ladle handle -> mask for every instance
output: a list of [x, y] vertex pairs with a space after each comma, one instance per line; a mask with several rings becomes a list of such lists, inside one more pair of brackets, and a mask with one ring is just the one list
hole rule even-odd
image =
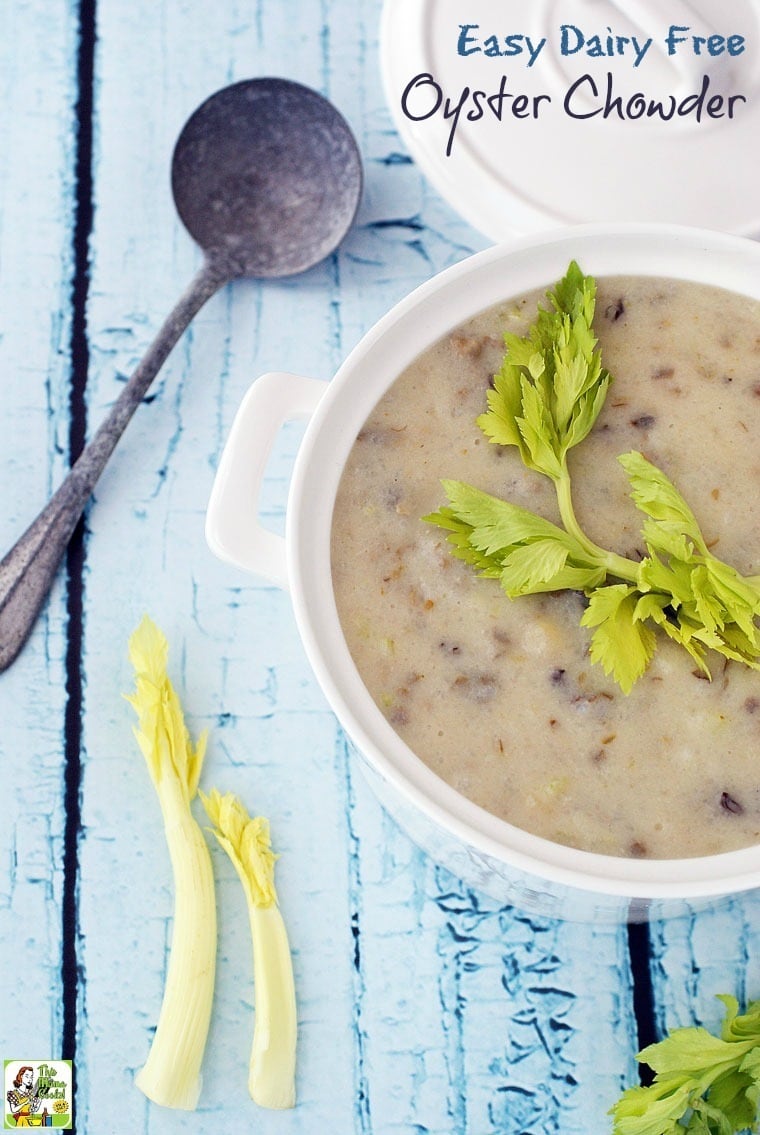
[[0, 563], [0, 672], [13, 662], [27, 639], [48, 593], [62, 556], [100, 475], [131, 418], [172, 349], [197, 312], [225, 281], [225, 276], [212, 260], [208, 259], [167, 317], [147, 351], [100, 426], [48, 503]]

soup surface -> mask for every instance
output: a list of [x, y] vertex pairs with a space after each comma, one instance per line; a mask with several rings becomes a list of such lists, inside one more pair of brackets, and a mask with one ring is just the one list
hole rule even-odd
[[[711, 654], [712, 681], [704, 679], [685, 650], [660, 636], [653, 662], [628, 696], [588, 658], [590, 632], [578, 626], [586, 599], [576, 592], [508, 599], [496, 581], [483, 579], [451, 555], [444, 532], [420, 519], [445, 503], [440, 478], [460, 479], [559, 522], [554, 487], [548, 479], [524, 468], [516, 449], [490, 444], [475, 423], [503, 354], [503, 331], [525, 334], [544, 292], [508, 301], [476, 317], [420, 356], [381, 399], [356, 440], [343, 475], [334, 511], [332, 535], [333, 580], [341, 623], [353, 658], [370, 693], [400, 736], [431, 769], [471, 800], [519, 827], [563, 844], [616, 856], [685, 857], [737, 849], [760, 839], [760, 672]], [[592, 435], [570, 453], [576, 511], [582, 527], [599, 544], [634, 558], [642, 554], [641, 514], [634, 506], [617, 455], [637, 448], [669, 476], [694, 510], [712, 551], [745, 574], [760, 574], [760, 303], [710, 287], [661, 279], [610, 278], [599, 281], [594, 329], [614, 381]]]

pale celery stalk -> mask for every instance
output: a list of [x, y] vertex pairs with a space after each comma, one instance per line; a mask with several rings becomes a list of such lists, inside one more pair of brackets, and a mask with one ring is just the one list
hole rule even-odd
[[255, 1004], [254, 1031], [249, 1069], [249, 1093], [256, 1103], [267, 1108], [289, 1108], [295, 1105], [295, 1068], [297, 1025], [294, 983], [291, 957], [286, 930], [277, 901], [274, 879], [275, 856], [271, 848], [268, 821], [262, 817], [251, 818], [238, 798], [231, 793], [223, 795], [214, 788], [208, 796], [200, 794], [218, 841], [231, 860], [241, 881], [247, 901], [253, 948]]
[[173, 872], [175, 898], [172, 939], [162, 1005], [154, 1038], [145, 1064], [136, 1077], [136, 1084], [147, 1097], [163, 1106], [188, 1110], [196, 1109], [201, 1087], [201, 1066], [208, 1032], [214, 988], [216, 956], [216, 914], [214, 884], [210, 852], [202, 832], [189, 807], [196, 793], [205, 750], [205, 734], [192, 746], [178, 697], [166, 673], [168, 649], [165, 637], [146, 615], [129, 640], [129, 653], [136, 675], [136, 692], [127, 698], [139, 717], [135, 734], [143, 753], [160, 802]]

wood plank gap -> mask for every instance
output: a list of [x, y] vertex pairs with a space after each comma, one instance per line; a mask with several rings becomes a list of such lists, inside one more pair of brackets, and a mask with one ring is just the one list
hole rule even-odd
[[[83, 984], [80, 979], [78, 941], [79, 843], [81, 830], [83, 669], [84, 575], [86, 554], [84, 521], [80, 521], [69, 544], [65, 561], [67, 613], [64, 807], [65, 811], [63, 866], [61, 975], [62, 979], [62, 1058], [76, 1060], [79, 1000]], [[86, 391], [89, 362], [86, 313], [90, 282], [89, 244], [93, 220], [93, 184], [92, 161], [94, 70], [96, 31], [96, 0], [78, 0], [77, 97], [75, 108], [76, 141], [74, 183], [74, 213], [72, 233], [73, 271], [71, 294], [72, 315], [70, 344], [71, 366], [71, 385], [69, 403], [69, 464], [73, 464], [85, 445], [87, 430]]]
[[[632, 979], [632, 992], [634, 1016], [637, 1030], [637, 1052], [658, 1040], [656, 1021], [656, 1011], [651, 969], [651, 947], [648, 921], [628, 923], [628, 946]], [[652, 1082], [653, 1074], [646, 1064], [639, 1064], [640, 1083], [647, 1085]]]

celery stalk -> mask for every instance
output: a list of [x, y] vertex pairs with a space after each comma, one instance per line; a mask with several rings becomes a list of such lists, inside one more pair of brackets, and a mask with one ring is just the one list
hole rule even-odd
[[196, 1109], [201, 1087], [201, 1070], [213, 999], [216, 957], [216, 914], [213, 872], [209, 848], [198, 824], [191, 812], [191, 803], [196, 793], [205, 750], [206, 734], [192, 747], [178, 696], [166, 673], [168, 650], [166, 639], [146, 615], [129, 640], [129, 653], [136, 675], [136, 692], [127, 698], [139, 717], [135, 733], [159, 798], [173, 873], [175, 899], [172, 939], [162, 1005], [150, 1052], [134, 1082], [147, 1097], [163, 1106], [188, 1110]]
[[200, 794], [217, 839], [231, 860], [240, 879], [246, 896], [252, 940], [256, 1005], [254, 1030], [249, 1069], [249, 1093], [256, 1103], [267, 1108], [289, 1108], [295, 1105], [295, 1063], [297, 1028], [295, 993], [291, 957], [285, 925], [278, 905], [274, 879], [275, 856], [271, 848], [268, 821], [262, 817], [251, 818], [238, 798], [231, 793], [223, 795], [214, 788], [208, 796]]

